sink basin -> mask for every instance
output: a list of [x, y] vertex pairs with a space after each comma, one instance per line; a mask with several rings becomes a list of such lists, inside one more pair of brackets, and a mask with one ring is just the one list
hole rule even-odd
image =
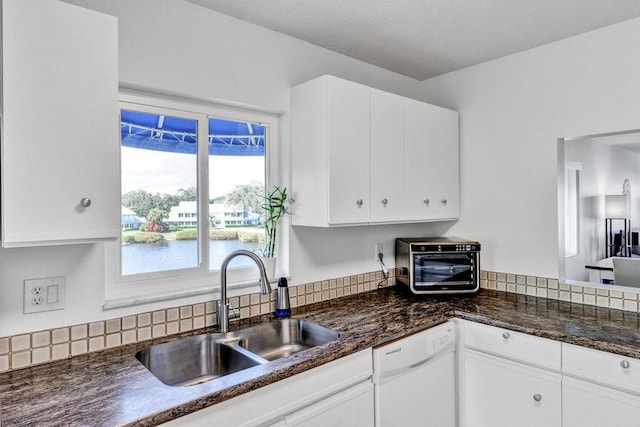
[[333, 341], [339, 338], [339, 333], [335, 331], [307, 321], [298, 319], [283, 319], [252, 327], [229, 334], [239, 338], [238, 345], [263, 358], [270, 361], [282, 358], [301, 351]]
[[204, 334], [179, 339], [171, 342], [156, 345], [143, 349], [136, 354], [136, 358], [153, 374], [162, 382], [171, 386], [186, 386], [193, 385], [252, 367], [266, 362], [266, 361], [228, 345], [224, 344], [222, 334]]
[[172, 386], [190, 386], [214, 379], [294, 354], [307, 349], [339, 339], [339, 332], [299, 319], [281, 319], [223, 335], [219, 334], [205, 334], [187, 337], [145, 348], [136, 354], [136, 358], [154, 375], [165, 384]]

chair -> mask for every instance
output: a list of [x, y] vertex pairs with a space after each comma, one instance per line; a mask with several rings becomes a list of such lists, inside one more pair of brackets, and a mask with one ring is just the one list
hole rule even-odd
[[613, 257], [613, 268], [615, 285], [636, 287], [640, 287], [640, 258], [625, 258]]

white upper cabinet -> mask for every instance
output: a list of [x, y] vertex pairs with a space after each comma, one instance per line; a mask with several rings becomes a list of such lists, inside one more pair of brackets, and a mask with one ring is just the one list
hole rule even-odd
[[292, 224], [303, 226], [357, 225], [361, 224], [411, 222], [456, 219], [458, 215], [458, 113], [453, 111], [409, 99], [331, 76], [326, 75], [292, 88], [291, 102], [292, 144], [292, 195], [294, 202]]
[[328, 76], [324, 76], [292, 89], [292, 179], [295, 184], [293, 195], [295, 201], [292, 219], [294, 225], [319, 226], [368, 223], [370, 217], [369, 158], [370, 121], [369, 112], [369, 87]]
[[35, 1], [2, 0], [2, 149], [1, 168], [2, 194], [2, 243], [4, 247], [44, 245], [116, 239], [120, 232], [119, 169], [118, 51], [117, 18], [54, 0]]
[[406, 192], [406, 215], [408, 220], [439, 219], [457, 219], [459, 215], [458, 120], [457, 112], [406, 98], [405, 105], [405, 148], [404, 152]]
[[405, 207], [405, 181], [403, 172], [404, 168], [405, 123], [404, 98], [387, 92], [371, 89], [371, 139], [370, 143], [371, 175], [371, 222], [393, 222], [403, 218]]

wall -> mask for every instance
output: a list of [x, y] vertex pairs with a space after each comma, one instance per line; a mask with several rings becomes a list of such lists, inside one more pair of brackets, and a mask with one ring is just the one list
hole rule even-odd
[[629, 179], [631, 186], [631, 224], [634, 229], [638, 227], [640, 216], [640, 192], [633, 187], [640, 186], [640, 156], [627, 150], [587, 139], [568, 141], [564, 143], [565, 161], [579, 162], [583, 166], [580, 172], [579, 255], [565, 259], [565, 278], [575, 280], [588, 281], [588, 273], [584, 265], [605, 258], [604, 201], [604, 196], [608, 194], [621, 194], [624, 180]]
[[[214, 99], [247, 105], [271, 112], [281, 113], [280, 128], [281, 133], [280, 184], [289, 185], [289, 137], [288, 133], [289, 87], [324, 74], [332, 74], [402, 95], [415, 97], [418, 87], [417, 81], [211, 11], [184, 1], [168, 0], [73, 0], [69, 2], [117, 16], [119, 20], [119, 62], [120, 80], [125, 85], [179, 93], [185, 96]], [[103, 312], [101, 307], [104, 301], [104, 248], [100, 245], [79, 245], [75, 246], [25, 249], [0, 249], [0, 337], [62, 326], [118, 317], [201, 301], [202, 297]], [[288, 236], [290, 247], [290, 272], [292, 285], [376, 270], [378, 266], [373, 255], [375, 242], [383, 242], [390, 259], [394, 238], [400, 235], [427, 235], [443, 233], [450, 224], [427, 224], [421, 225], [358, 227], [335, 230], [293, 229]], [[66, 309], [47, 313], [22, 315], [22, 286], [25, 278], [65, 276], [67, 285]]]
[[557, 158], [557, 138], [587, 135], [640, 128], [640, 26], [640, 18], [427, 80], [420, 85], [425, 100], [460, 111], [461, 219], [449, 232], [480, 240], [483, 244], [482, 269], [545, 277], [558, 277]]

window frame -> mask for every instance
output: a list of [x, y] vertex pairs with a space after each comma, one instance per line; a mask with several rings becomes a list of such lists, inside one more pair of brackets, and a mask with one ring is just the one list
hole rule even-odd
[[[580, 190], [580, 172], [583, 166], [577, 162], [572, 162], [566, 161], [564, 167], [564, 198], [565, 212], [564, 217], [565, 239], [564, 245], [565, 247], [565, 258], [575, 257], [580, 255]], [[569, 249], [568, 240], [572, 234], [575, 234], [575, 251], [570, 253]], [[569, 200], [575, 197], [574, 209], [570, 212]], [[570, 233], [572, 229], [575, 233]], [[573, 182], [574, 186], [569, 185]], [[571, 217], [570, 213], [574, 214]]]
[[[121, 241], [104, 243], [105, 257], [105, 302], [102, 310], [107, 310], [180, 298], [195, 297], [206, 294], [215, 296], [219, 293], [220, 283], [220, 270], [208, 270], [209, 253], [208, 235], [208, 224], [198, 223], [199, 246], [198, 267], [123, 276], [121, 272]], [[202, 100], [186, 99], [170, 96], [142, 94], [121, 91], [119, 98], [119, 111], [123, 109], [160, 114], [164, 114], [198, 120], [198, 152], [197, 165], [198, 207], [200, 213], [207, 212], [209, 197], [208, 145], [208, 116], [230, 120], [258, 123], [265, 126], [265, 189], [271, 188], [277, 182], [278, 160], [278, 116], [271, 112]], [[244, 267], [230, 268], [227, 273], [227, 282], [229, 286], [229, 295], [241, 295], [243, 289], [257, 285], [257, 267]], [[122, 192], [120, 180], [116, 185], [120, 200]], [[122, 174], [121, 163], [118, 159], [118, 176]]]

